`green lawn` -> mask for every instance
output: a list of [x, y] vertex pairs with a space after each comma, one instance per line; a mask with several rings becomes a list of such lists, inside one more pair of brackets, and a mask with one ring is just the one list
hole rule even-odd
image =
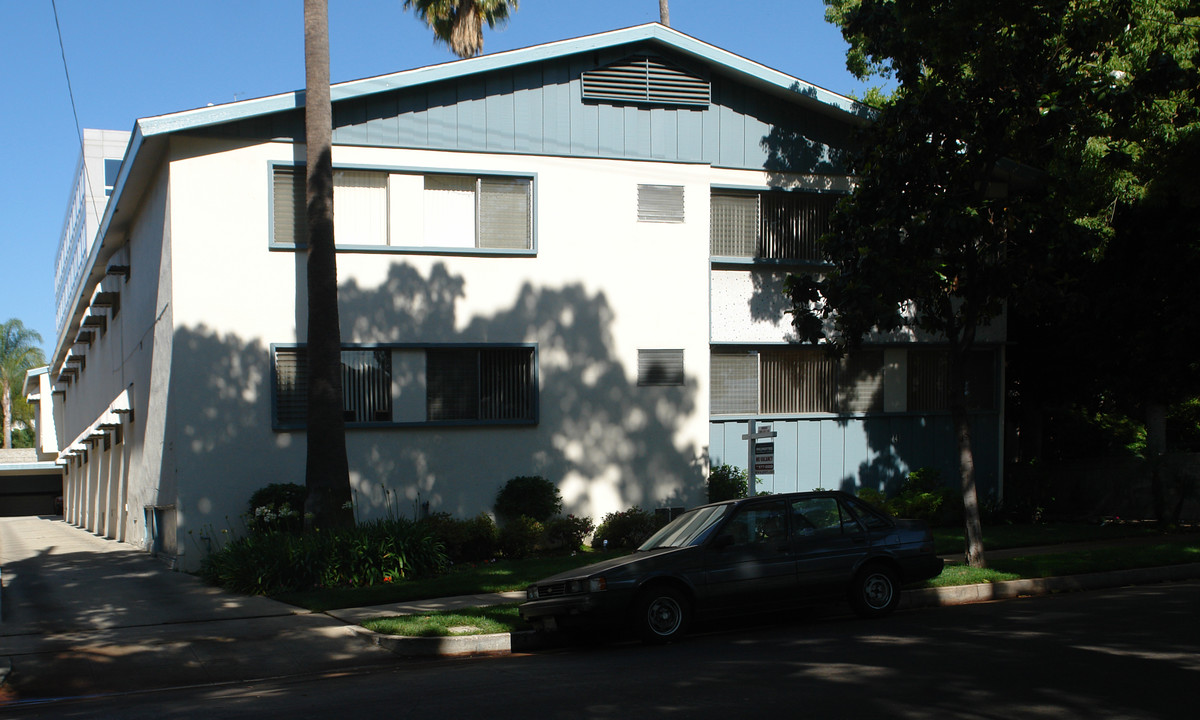
[[[1162, 531], [1153, 523], [1056, 523], [1033, 525], [997, 525], [984, 527], [984, 545], [987, 550], [996, 550], [1089, 541], [1098, 541], [1131, 537], [1161, 535]], [[965, 551], [965, 532], [963, 527], [957, 526], [934, 528], [935, 551], [941, 556]]]
[[363, 627], [378, 633], [414, 637], [439, 637], [465, 635], [503, 633], [530, 629], [519, 616], [517, 603], [487, 607], [462, 609], [455, 611], [433, 612], [424, 614], [375, 618], [362, 623]]

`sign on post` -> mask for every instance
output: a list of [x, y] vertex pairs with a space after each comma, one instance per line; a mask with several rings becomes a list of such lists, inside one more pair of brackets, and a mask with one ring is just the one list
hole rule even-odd
[[764, 474], [773, 474], [773, 462], [774, 442], [760, 444], [765, 448], [769, 448], [768, 453], [769, 470], [758, 471], [759, 464], [758, 457], [758, 440], [776, 437], [778, 433], [774, 432], [769, 425], [764, 425], [761, 430], [756, 430], [756, 420], [750, 419], [748, 425], [748, 433], [742, 435], [742, 439], [748, 441], [748, 496], [756, 496], [756, 475], [760, 472]]
[[755, 444], [754, 459], [754, 468], [756, 474], [774, 474], [774, 442], [759, 442]]

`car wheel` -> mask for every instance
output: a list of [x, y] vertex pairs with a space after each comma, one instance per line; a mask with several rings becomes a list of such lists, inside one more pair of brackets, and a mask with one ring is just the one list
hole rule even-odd
[[643, 641], [656, 644], [669, 642], [679, 638], [685, 633], [690, 619], [690, 603], [684, 593], [675, 588], [663, 585], [651, 588], [640, 595], [634, 606], [634, 625]]
[[894, 611], [899, 602], [900, 590], [895, 571], [886, 565], [876, 563], [868, 565], [859, 572], [851, 586], [849, 598], [853, 610], [862, 617], [883, 617]]

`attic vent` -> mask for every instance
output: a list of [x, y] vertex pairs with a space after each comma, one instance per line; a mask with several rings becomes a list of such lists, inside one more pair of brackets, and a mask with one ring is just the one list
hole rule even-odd
[[622, 103], [640, 103], [706, 107], [710, 101], [710, 86], [707, 80], [655, 58], [641, 57], [626, 59], [596, 70], [582, 72], [582, 95], [585, 100], [604, 100]]

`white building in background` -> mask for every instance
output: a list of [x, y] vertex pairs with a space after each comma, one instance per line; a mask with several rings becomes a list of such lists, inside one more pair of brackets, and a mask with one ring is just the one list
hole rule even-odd
[[[635, 504], [647, 509], [701, 504], [709, 464], [745, 464], [747, 422], [771, 423], [777, 432], [773, 471], [762, 478], [766, 490], [893, 485], [910, 467], [954, 465], [953, 438], [930, 429], [949, 426], [936, 345], [888, 337], [841, 363], [794, 343], [780, 287], [787, 271], [820, 271], [815, 244], [833, 202], [851, 187], [843, 164], [866, 107], [655, 23], [333, 86], [336, 238], [351, 479], [361, 517], [438, 511], [465, 517], [490, 510], [497, 491], [511, 476], [539, 474], [558, 484], [568, 511], [596, 518]], [[50, 368], [68, 521], [195, 568], [208, 534], [237, 524], [252, 491], [271, 482], [303, 482], [306, 302], [300, 174], [304, 159], [301, 91], [139, 120], [122, 153], [111, 196], [85, 253], [68, 239], [59, 259], [60, 330]], [[984, 348], [978, 375], [977, 439], [983, 488], [999, 491], [999, 351]]]

